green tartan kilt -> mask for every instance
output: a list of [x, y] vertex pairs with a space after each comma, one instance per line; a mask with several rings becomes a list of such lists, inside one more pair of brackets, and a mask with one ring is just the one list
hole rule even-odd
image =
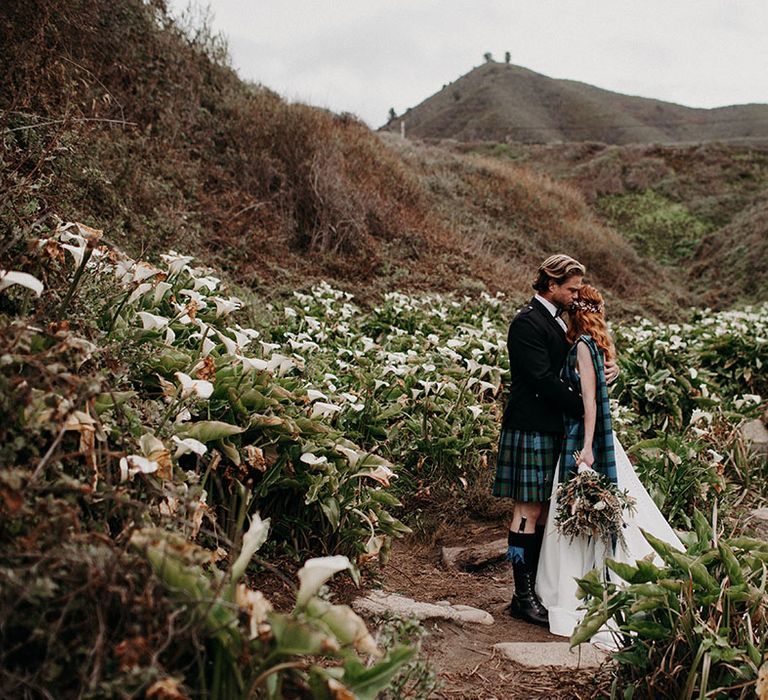
[[560, 457], [564, 436], [554, 433], [523, 431], [502, 427], [500, 438], [496, 475], [492, 491], [494, 496], [511, 498], [518, 502], [546, 502], [550, 500], [555, 469]]

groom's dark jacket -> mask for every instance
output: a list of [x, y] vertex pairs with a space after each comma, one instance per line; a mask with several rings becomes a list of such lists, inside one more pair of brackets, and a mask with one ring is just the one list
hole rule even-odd
[[528, 431], [564, 433], [563, 412], [578, 417], [584, 414], [581, 394], [559, 377], [569, 348], [564, 330], [548, 310], [534, 297], [515, 317], [510, 325], [507, 342], [511, 377], [511, 388], [503, 420], [504, 428]]

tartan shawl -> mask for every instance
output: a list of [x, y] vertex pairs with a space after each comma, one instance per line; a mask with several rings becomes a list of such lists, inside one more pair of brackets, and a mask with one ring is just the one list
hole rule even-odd
[[[562, 372], [562, 377], [574, 387], [580, 386], [580, 380], [577, 370], [577, 345], [583, 342], [589, 349], [596, 375], [596, 406], [597, 410], [593, 449], [595, 460], [593, 467], [597, 472], [606, 475], [615, 485], [617, 481], [615, 452], [609, 400], [604, 371], [604, 359], [603, 354], [590, 335], [581, 335], [569, 351]], [[565, 439], [563, 447], [563, 455], [560, 465], [559, 480], [561, 484], [576, 472], [576, 463], [572, 452], [582, 449], [584, 437], [584, 418], [576, 419], [565, 415]]]

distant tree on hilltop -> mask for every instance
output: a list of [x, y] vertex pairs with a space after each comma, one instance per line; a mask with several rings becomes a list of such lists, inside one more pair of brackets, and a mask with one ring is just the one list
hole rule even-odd
[[506, 64], [510, 64], [511, 60], [511, 53], [508, 51], [506, 51], [504, 55], [504, 60]]
[[491, 62], [493, 61], [493, 57], [491, 52], [485, 52], [483, 56], [486, 62]]
[[390, 107], [388, 114], [388, 121], [390, 122], [396, 119], [397, 118], [397, 114], [394, 108]]

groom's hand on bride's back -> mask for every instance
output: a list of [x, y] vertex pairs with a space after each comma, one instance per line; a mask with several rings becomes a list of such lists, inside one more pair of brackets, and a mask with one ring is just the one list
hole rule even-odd
[[609, 385], [613, 384], [618, 377], [619, 373], [619, 366], [615, 360], [610, 360], [605, 362], [605, 375], [606, 383]]

